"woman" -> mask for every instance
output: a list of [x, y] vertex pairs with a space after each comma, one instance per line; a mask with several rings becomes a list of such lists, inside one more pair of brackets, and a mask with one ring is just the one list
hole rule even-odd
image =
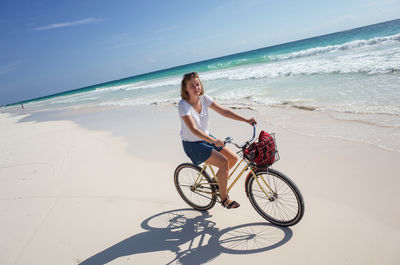
[[244, 121], [251, 125], [257, 121], [253, 118], [247, 119], [232, 111], [219, 105], [210, 97], [204, 93], [203, 86], [196, 71], [184, 75], [181, 84], [181, 94], [182, 100], [179, 102], [178, 107], [181, 123], [181, 130], [180, 135], [182, 140], [184, 151], [194, 164], [198, 165], [204, 162], [216, 166], [218, 169], [217, 175], [221, 202], [222, 206], [229, 209], [233, 208], [237, 208], [241, 205], [235, 201], [228, 198], [227, 193], [227, 186], [229, 171], [236, 163], [238, 159], [235, 153], [225, 146], [223, 141], [215, 138], [209, 134], [208, 123], [208, 108], [212, 109], [221, 115], [225, 117], [240, 121]]

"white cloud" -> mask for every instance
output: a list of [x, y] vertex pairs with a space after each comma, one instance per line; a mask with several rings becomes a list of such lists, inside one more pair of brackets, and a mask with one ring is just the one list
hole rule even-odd
[[155, 30], [156, 33], [162, 33], [175, 30], [178, 28], [174, 26], [170, 26], [172, 27], [168, 27]]
[[153, 64], [157, 61], [152, 57], [147, 57], [147, 62], [151, 64]]
[[57, 28], [67, 27], [81, 25], [94, 23], [103, 21], [105, 19], [90, 18], [86, 18], [88, 19], [84, 19], [75, 21], [60, 23], [52, 24], [44, 26], [34, 28], [34, 30], [38, 31], [49, 30]]
[[13, 62], [1, 65], [0, 66], [0, 76], [3, 75], [4, 75], [17, 69], [17, 66], [22, 62], [20, 61], [15, 61]]

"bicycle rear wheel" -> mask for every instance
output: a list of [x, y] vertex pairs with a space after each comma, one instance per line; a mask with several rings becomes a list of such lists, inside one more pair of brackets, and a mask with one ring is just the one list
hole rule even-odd
[[256, 179], [253, 174], [246, 182], [249, 199], [252, 205], [259, 214], [264, 218], [274, 224], [282, 226], [289, 226], [297, 224], [302, 218], [304, 214], [304, 201], [302, 195], [297, 187], [289, 178], [279, 171], [271, 169], [261, 170], [256, 172]]
[[174, 174], [174, 178], [175, 186], [179, 194], [184, 201], [193, 208], [199, 210], [206, 210], [210, 209], [215, 205], [216, 201], [216, 191], [215, 186], [210, 183], [212, 183], [210, 178], [206, 172], [201, 172], [201, 168], [193, 164], [189, 163], [183, 163], [177, 167]]

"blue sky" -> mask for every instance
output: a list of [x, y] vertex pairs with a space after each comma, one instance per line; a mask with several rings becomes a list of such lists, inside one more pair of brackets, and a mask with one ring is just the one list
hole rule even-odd
[[295, 1], [217, 0], [188, 1], [82, 0], [58, 1], [28, 0], [0, 0], [0, 105], [16, 102], [144, 73], [282, 43], [400, 18], [400, 0]]

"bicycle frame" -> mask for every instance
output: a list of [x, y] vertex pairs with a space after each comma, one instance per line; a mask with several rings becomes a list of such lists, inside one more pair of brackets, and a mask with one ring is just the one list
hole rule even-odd
[[[247, 169], [250, 169], [250, 172], [254, 177], [260, 188], [267, 197], [269, 200], [271, 197], [261, 184], [259, 180], [260, 178], [262, 181], [273, 195], [275, 192], [265, 180], [263, 176], [259, 176], [257, 177], [251, 165], [252, 163], [243, 157], [241, 160], [231, 172], [228, 177], [229, 180], [244, 161], [246, 164], [242, 169], [237, 175], [233, 182], [231, 183], [227, 189], [227, 195], [240, 178]], [[218, 179], [214, 170], [210, 164], [206, 163], [205, 163], [202, 168], [195, 182], [195, 186], [201, 185], [200, 184], [200, 182], [203, 175], [202, 174], [208, 167], [210, 170], [214, 178], [217, 182], [211, 184], [219, 185], [218, 184]], [[215, 193], [217, 194], [213, 194], [213, 195], [217, 195], [220, 193]]]

